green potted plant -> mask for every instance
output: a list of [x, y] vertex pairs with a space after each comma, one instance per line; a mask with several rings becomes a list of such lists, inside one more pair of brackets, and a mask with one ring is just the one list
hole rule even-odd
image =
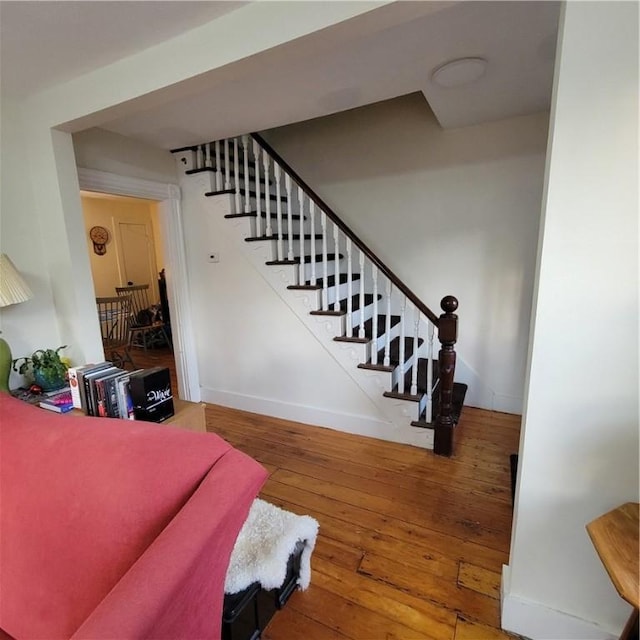
[[50, 391], [64, 387], [67, 383], [67, 373], [68, 365], [65, 358], [61, 358], [59, 352], [67, 347], [64, 345], [56, 349], [41, 349], [34, 351], [30, 357], [23, 357], [13, 360], [13, 370], [23, 375], [28, 375], [30, 371], [34, 383], [44, 391]]

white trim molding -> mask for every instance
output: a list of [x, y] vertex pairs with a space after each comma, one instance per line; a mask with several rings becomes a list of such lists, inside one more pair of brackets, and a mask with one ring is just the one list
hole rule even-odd
[[175, 184], [163, 183], [79, 167], [77, 170], [80, 189], [110, 194], [149, 199], [159, 201], [160, 219], [166, 263], [166, 270], [168, 299], [171, 316], [172, 337], [178, 382], [178, 394], [183, 400], [200, 401], [200, 389], [195, 345], [193, 339], [190, 308], [188, 297], [188, 280], [182, 219], [180, 188]]
[[80, 189], [85, 190], [106, 193], [110, 194], [143, 198], [162, 201], [174, 197], [172, 190], [178, 189], [178, 200], [179, 196], [179, 186], [168, 183], [163, 183], [90, 169], [77, 167]]
[[202, 401], [236, 409], [303, 423], [368, 437], [389, 440], [390, 423], [369, 417], [328, 410], [323, 408], [237, 393], [202, 387]]

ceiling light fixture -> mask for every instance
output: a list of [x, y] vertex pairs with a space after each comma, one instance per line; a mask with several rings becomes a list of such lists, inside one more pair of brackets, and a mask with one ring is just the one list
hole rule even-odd
[[431, 81], [441, 87], [448, 88], [463, 86], [472, 82], [480, 78], [485, 74], [487, 63], [485, 59], [478, 57], [469, 57], [452, 60], [441, 65], [432, 72]]

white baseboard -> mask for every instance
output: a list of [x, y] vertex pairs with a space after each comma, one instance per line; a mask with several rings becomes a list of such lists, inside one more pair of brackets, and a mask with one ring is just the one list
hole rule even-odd
[[[402, 443], [407, 443], [407, 433], [397, 433], [399, 430], [391, 424], [373, 417], [334, 412], [314, 407], [284, 402], [225, 391], [216, 390], [202, 387], [201, 392], [202, 401], [251, 412], [328, 428], [353, 434]], [[420, 429], [408, 426], [407, 431], [410, 435], [412, 445], [427, 448], [432, 448], [433, 432], [429, 429]]]
[[496, 393], [493, 398], [493, 403], [492, 410], [500, 412], [519, 415], [522, 414], [523, 404], [523, 397], [510, 396]]
[[510, 580], [509, 567], [504, 564], [502, 575], [501, 598], [501, 625], [504, 630], [535, 640], [617, 640], [618, 635], [601, 627], [594, 623], [548, 607], [540, 603], [521, 598], [510, 593]]

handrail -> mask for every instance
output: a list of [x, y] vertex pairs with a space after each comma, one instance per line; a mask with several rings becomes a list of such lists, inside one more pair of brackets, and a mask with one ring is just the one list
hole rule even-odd
[[276, 160], [280, 165], [296, 182], [302, 189], [325, 213], [368, 257], [385, 276], [426, 316], [438, 328], [440, 319], [400, 280], [398, 276], [379, 259], [376, 255], [337, 215], [311, 188], [271, 146], [259, 133], [251, 133], [252, 138]]

